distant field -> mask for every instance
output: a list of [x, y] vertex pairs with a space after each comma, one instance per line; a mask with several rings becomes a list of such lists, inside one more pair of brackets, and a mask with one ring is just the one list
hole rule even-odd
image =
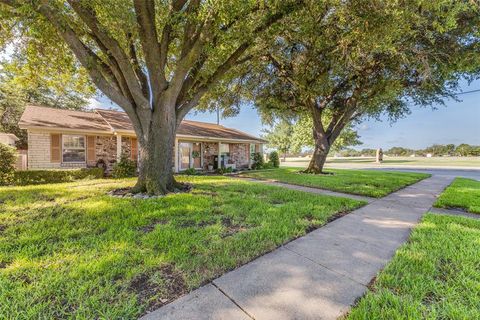
[[[378, 166], [410, 166], [427, 167], [431, 166], [436, 167], [480, 167], [480, 157], [434, 157], [430, 158], [422, 157], [384, 157], [384, 160], [382, 164], [377, 164], [374, 157], [342, 157], [334, 158], [332, 157], [327, 159], [327, 166], [331, 165], [334, 166], [339, 165], [352, 166], [356, 166], [360, 167], [373, 165]], [[282, 165], [287, 166], [306, 166], [311, 159], [308, 157], [299, 157], [297, 158], [287, 158], [286, 162], [282, 162]]]

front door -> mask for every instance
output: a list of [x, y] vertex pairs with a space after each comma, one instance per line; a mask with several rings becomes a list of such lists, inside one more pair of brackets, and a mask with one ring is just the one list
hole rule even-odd
[[180, 170], [184, 170], [190, 168], [191, 160], [192, 143], [188, 143], [182, 142], [183, 143], [179, 143], [179, 168]]

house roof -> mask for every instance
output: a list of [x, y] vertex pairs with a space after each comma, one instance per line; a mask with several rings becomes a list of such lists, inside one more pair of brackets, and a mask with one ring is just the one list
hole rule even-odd
[[[82, 130], [96, 131], [112, 133], [117, 132], [125, 132], [134, 133], [132, 124], [126, 113], [119, 111], [102, 109], [98, 109], [93, 112], [74, 111], [68, 110], [29, 105], [26, 108], [19, 122], [19, 126], [24, 129], [35, 128], [55, 129]], [[188, 120], [183, 120], [177, 131], [177, 135], [181, 136], [203, 138], [233, 140], [241, 140], [261, 142], [266, 142], [261, 139], [238, 130], [215, 124]]]
[[28, 105], [25, 109], [19, 122], [19, 127], [27, 129], [32, 127], [53, 129], [62, 129], [98, 131], [107, 131], [111, 133], [112, 129], [102, 116], [95, 112], [87, 112], [62, 109], [56, 109], [47, 107]]

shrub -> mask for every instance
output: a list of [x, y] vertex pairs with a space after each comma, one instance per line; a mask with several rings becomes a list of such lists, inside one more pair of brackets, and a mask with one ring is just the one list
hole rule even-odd
[[266, 162], [268, 163], [264, 163], [264, 166], [263, 164], [262, 169], [273, 169], [275, 168], [273, 164], [270, 162]]
[[15, 168], [15, 163], [17, 158], [15, 149], [11, 147], [4, 144], [0, 143], [0, 185], [6, 185], [11, 183], [14, 176]]
[[113, 167], [112, 173], [112, 177], [117, 178], [123, 178], [134, 177], [136, 174], [136, 162], [130, 159], [126, 156], [122, 154], [120, 161], [116, 163]]
[[50, 170], [39, 170], [19, 171], [15, 172], [13, 180], [13, 184], [18, 185], [25, 185], [44, 184], [53, 183], [70, 182], [75, 180], [84, 179], [91, 179], [102, 178], [104, 174], [104, 170], [101, 168], [82, 168], [80, 169]]
[[232, 173], [233, 171], [232, 167], [222, 167], [224, 168], [219, 168], [215, 171], [219, 174]]
[[269, 155], [269, 162], [274, 168], [278, 168], [280, 164], [278, 152], [276, 151], [272, 151]]
[[263, 157], [261, 153], [253, 153], [253, 160], [252, 169], [262, 169], [264, 166], [264, 162]]
[[183, 174], [188, 175], [196, 175], [199, 173], [193, 168], [189, 168], [185, 170], [184, 169]]

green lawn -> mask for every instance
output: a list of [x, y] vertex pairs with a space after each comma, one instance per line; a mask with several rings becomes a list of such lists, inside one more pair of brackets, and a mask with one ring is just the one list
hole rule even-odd
[[393, 259], [379, 275], [371, 289], [351, 312], [347, 319], [480, 319], [480, 221], [467, 218], [441, 215], [427, 214], [413, 232], [408, 243], [399, 249]]
[[110, 190], [133, 185], [135, 180], [98, 180], [37, 186], [0, 188], [0, 319], [61, 319], [65, 318], [104, 319], [135, 318], [199, 286], [207, 281], [323, 224], [338, 214], [354, 209], [365, 203], [347, 199], [315, 195], [222, 177], [182, 177], [178, 180], [192, 182], [194, 186], [192, 193], [172, 194], [162, 198], [145, 200], [112, 198], [105, 193]]
[[452, 184], [442, 193], [434, 205], [435, 207], [444, 208], [457, 208], [465, 210], [472, 213], [480, 213], [480, 181], [475, 180], [471, 179], [461, 178], [456, 178]]
[[317, 175], [300, 173], [301, 168], [280, 168], [278, 169], [254, 171], [245, 172], [242, 176], [260, 179], [269, 179], [287, 183], [348, 193], [373, 197], [382, 197], [401, 188], [414, 183], [429, 176], [429, 174], [397, 172], [391, 172], [367, 170], [351, 170], [329, 169], [325, 171], [335, 173], [332, 175]]

